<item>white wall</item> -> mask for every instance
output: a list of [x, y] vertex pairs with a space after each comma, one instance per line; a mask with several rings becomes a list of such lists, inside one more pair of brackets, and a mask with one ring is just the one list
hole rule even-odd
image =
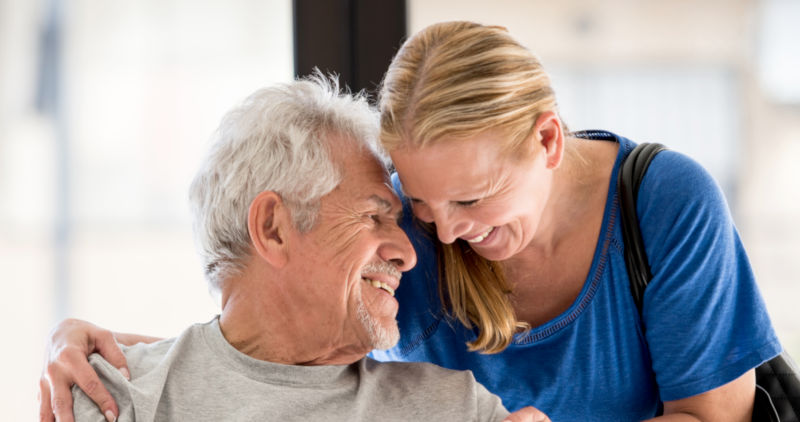
[[[211, 319], [218, 307], [209, 296], [193, 244], [187, 206], [189, 182], [223, 113], [257, 88], [279, 81], [289, 81], [293, 76], [291, 3], [283, 0], [186, 1], [182, 0], [63, 0], [63, 30], [62, 119], [35, 109], [39, 41], [46, 10], [46, 1], [0, 0], [0, 269], [6, 293], [0, 296], [0, 314], [5, 339], [0, 350], [0, 372], [5, 377], [0, 387], [0, 410], [3, 420], [34, 420], [39, 412], [36, 397], [46, 335], [57, 319], [69, 314], [117, 330], [173, 336], [192, 323]], [[57, 236], [60, 226], [68, 229], [62, 241]], [[59, 154], [60, 143], [65, 143], [65, 154]]]

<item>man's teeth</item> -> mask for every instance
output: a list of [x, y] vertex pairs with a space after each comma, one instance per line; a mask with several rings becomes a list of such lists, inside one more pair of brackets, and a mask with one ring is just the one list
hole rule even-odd
[[392, 296], [396, 295], [394, 289], [385, 283], [377, 280], [367, 279], [369, 278], [364, 278], [362, 279], [371, 285], [376, 288], [379, 288], [384, 290]]
[[470, 243], [478, 243], [484, 240], [494, 229], [494, 227], [491, 227], [483, 234], [472, 239], [466, 240]]

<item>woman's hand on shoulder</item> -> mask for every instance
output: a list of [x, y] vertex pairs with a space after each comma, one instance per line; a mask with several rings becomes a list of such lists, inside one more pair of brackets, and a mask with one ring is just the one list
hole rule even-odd
[[49, 421], [70, 422], [74, 420], [72, 409], [73, 401], [71, 390], [72, 385], [76, 385], [97, 405], [108, 420], [114, 420], [119, 413], [117, 405], [111, 395], [102, 383], [95, 371], [88, 361], [88, 356], [93, 353], [98, 353], [121, 372], [126, 378], [130, 378], [125, 357], [117, 343], [112, 332], [85, 321], [74, 319], [66, 319], [57, 325], [51, 333], [46, 346], [45, 363], [40, 380], [40, 421]]

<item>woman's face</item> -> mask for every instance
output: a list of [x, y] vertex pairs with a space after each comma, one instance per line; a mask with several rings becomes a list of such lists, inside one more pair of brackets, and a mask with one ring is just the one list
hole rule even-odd
[[[399, 148], [390, 153], [403, 187], [404, 194], [410, 199], [414, 214], [423, 221], [435, 224], [439, 240], [449, 244], [460, 238], [468, 242], [474, 251], [485, 258], [496, 261], [511, 258], [527, 246], [536, 233], [550, 193], [552, 169], [548, 168], [546, 149], [540, 144], [531, 146], [530, 156], [523, 158], [511, 157], [499, 147], [503, 141], [501, 132], [489, 130], [465, 139], [442, 139], [433, 145], [422, 148]], [[534, 142], [533, 136], [528, 142]]]

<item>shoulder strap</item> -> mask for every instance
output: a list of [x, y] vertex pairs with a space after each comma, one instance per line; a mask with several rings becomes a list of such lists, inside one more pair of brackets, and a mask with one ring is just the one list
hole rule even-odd
[[640, 230], [636, 208], [639, 187], [649, 165], [655, 155], [667, 147], [657, 143], [642, 143], [635, 147], [631, 153], [624, 159], [618, 174], [617, 188], [620, 199], [620, 220], [622, 225], [625, 259], [630, 282], [630, 289], [638, 310], [641, 315], [644, 290], [652, 276], [646, 254]]

